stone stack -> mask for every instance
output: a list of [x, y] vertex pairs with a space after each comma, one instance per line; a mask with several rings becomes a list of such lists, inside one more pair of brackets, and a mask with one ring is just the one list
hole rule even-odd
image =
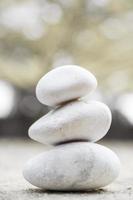
[[109, 184], [118, 176], [120, 169], [120, 162], [117, 156], [109, 149], [101, 145], [94, 143], [106, 135], [111, 125], [111, 113], [108, 107], [103, 103], [96, 101], [85, 100], [84, 97], [96, 89], [97, 81], [95, 77], [88, 71], [76, 65], [67, 65], [55, 69], [46, 74], [39, 82], [36, 89], [36, 94], [39, 101], [44, 104], [52, 107], [52, 110], [32, 125], [29, 130], [29, 136], [38, 142], [53, 146], [50, 149], [32, 159], [27, 163], [23, 172], [25, 179], [33, 185], [43, 189], [50, 190], [69, 191], [92, 190], [101, 188]]

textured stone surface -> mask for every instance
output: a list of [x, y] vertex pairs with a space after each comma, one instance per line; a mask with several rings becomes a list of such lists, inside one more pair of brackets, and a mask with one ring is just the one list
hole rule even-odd
[[24, 179], [22, 175], [22, 170], [25, 163], [27, 161], [34, 156], [44, 151], [44, 145], [32, 142], [24, 142], [16, 141], [12, 139], [12, 141], [1, 140], [0, 143], [0, 200], [15, 200], [13, 199], [22, 200], [30, 200], [28, 199], [37, 200], [35, 199], [42, 200], [69, 200], [67, 199], [74, 200], [115, 200], [133, 200], [133, 165], [132, 152], [133, 142], [104, 142], [103, 145], [107, 146], [116, 152], [120, 159], [122, 163], [122, 169], [119, 178], [113, 183], [107, 187], [103, 190], [99, 190], [94, 192], [65, 193], [61, 192], [48, 192], [42, 191], [38, 189], [27, 183]]
[[41, 143], [48, 144], [55, 144], [72, 140], [82, 140], [97, 141], [103, 137], [104, 137], [108, 130], [109, 130], [111, 123], [111, 119], [112, 119], [110, 110], [109, 109], [106, 105], [100, 102], [96, 101], [85, 101], [81, 100], [83, 101], [74, 101], [70, 102], [59, 108], [51, 111], [40, 119], [38, 120], [30, 127], [29, 132], [29, 136], [33, 139]]
[[26, 180], [35, 186], [45, 189], [63, 191], [68, 191], [91, 190], [98, 189], [107, 185], [114, 181], [117, 177], [120, 171], [120, 162], [116, 154], [108, 148], [104, 146], [95, 143], [85, 142], [77, 142], [75, 143], [71, 143], [63, 144], [44, 152], [40, 154], [28, 161], [24, 169], [23, 173]]

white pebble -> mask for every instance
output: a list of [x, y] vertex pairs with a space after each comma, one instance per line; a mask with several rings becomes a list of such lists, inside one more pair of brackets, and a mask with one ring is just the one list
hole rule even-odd
[[100, 102], [94, 101], [90, 101], [86, 102], [82, 100], [78, 100], [80, 101], [74, 101], [64, 105], [56, 109], [51, 111], [33, 124], [30, 128], [29, 131], [29, 136], [33, 139], [41, 143], [48, 144], [55, 144], [68, 141], [75, 140], [82, 140], [97, 141], [102, 138], [106, 134], [110, 127], [111, 123], [111, 113], [108, 107], [104, 104]]
[[43, 77], [41, 79], [37, 85], [36, 92], [37, 97], [40, 102], [49, 106], [56, 106], [68, 101], [82, 97], [93, 91], [96, 87], [97, 85], [97, 81], [93, 74], [91, 73], [87, 70], [78, 66], [74, 65], [64, 65], [66, 66], [59, 67], [49, 72]]
[[37, 156], [28, 162], [23, 172], [25, 179], [33, 185], [43, 189], [54, 190], [67, 190], [71, 191], [78, 190], [91, 190], [100, 188], [105, 186], [109, 184], [118, 176], [120, 169], [120, 163], [118, 158], [114, 152], [104, 146], [93, 143], [85, 142], [79, 143], [71, 143], [63, 145], [58, 146]]

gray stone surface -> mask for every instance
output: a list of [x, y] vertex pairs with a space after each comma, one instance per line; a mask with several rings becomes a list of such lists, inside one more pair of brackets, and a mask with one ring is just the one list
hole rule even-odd
[[18, 141], [13, 139], [11, 140], [1, 140], [0, 143], [0, 200], [36, 200], [34, 199], [41, 200], [64, 200], [68, 199], [73, 200], [105, 200], [103, 199], [112, 200], [128, 200], [133, 199], [133, 142], [107, 142], [101, 143], [115, 151], [120, 158], [122, 165], [121, 173], [118, 179], [114, 183], [103, 189], [93, 192], [87, 192], [83, 193], [79, 192], [75, 193], [51, 192], [42, 191], [34, 187], [25, 181], [22, 175], [22, 170], [25, 162], [39, 153], [43, 152], [46, 148], [42, 145], [37, 143], [25, 141]]

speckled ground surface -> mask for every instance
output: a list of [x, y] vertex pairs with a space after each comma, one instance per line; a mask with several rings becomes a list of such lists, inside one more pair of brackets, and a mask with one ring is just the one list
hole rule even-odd
[[118, 179], [112, 184], [107, 187], [96, 192], [69, 193], [57, 192], [45, 192], [38, 189], [28, 183], [23, 179], [22, 172], [23, 166], [28, 159], [33, 157], [39, 153], [44, 151], [46, 149], [43, 145], [33, 142], [24, 141], [20, 141], [12, 139], [13, 140], [0, 140], [0, 200], [59, 200], [67, 200], [65, 199], [74, 200], [105, 200], [103, 199], [110, 200], [133, 200], [133, 142], [105, 142], [102, 144], [108, 147], [115, 151], [120, 158], [122, 165], [121, 173]]

